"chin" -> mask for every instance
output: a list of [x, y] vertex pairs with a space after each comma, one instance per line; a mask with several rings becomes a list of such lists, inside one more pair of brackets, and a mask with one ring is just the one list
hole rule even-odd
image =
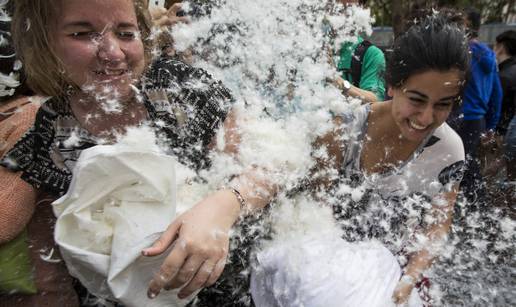
[[107, 94], [105, 95], [117, 93], [121, 95], [126, 95], [133, 92], [132, 85], [136, 83], [134, 79], [127, 77], [122, 78], [104, 79], [96, 79], [86, 84], [82, 87], [85, 92], [91, 91], [100, 94]]
[[412, 128], [407, 124], [401, 129], [401, 134], [403, 138], [411, 142], [420, 142], [422, 141], [432, 132], [433, 128], [431, 127], [427, 127], [426, 129], [422, 130], [416, 130]]
[[413, 142], [420, 142], [430, 135], [432, 129], [428, 128], [422, 131], [418, 131], [411, 128], [407, 128], [402, 134], [403, 138]]
[[124, 101], [133, 97], [134, 95], [134, 91], [129, 84], [121, 84], [103, 83], [101, 84], [97, 83], [83, 86], [82, 89], [83, 93], [96, 99], [97, 100], [113, 100]]

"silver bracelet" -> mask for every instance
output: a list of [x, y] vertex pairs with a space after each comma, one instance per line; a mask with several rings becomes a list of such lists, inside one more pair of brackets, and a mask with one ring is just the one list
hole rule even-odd
[[245, 208], [247, 208], [247, 204], [244, 198], [238, 190], [232, 187], [226, 187], [225, 189], [229, 190], [230, 191], [234, 194], [238, 201], [240, 206], [240, 211], [241, 211]]

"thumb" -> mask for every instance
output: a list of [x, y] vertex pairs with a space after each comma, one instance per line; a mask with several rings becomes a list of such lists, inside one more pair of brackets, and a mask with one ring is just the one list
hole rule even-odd
[[142, 254], [145, 256], [155, 256], [160, 254], [164, 252], [172, 243], [176, 238], [183, 221], [177, 220], [168, 226], [167, 230], [154, 242], [152, 246], [149, 247], [142, 250]]

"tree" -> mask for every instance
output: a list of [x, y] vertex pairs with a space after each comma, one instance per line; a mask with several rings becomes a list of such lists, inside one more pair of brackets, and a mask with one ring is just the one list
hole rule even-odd
[[512, 15], [516, 15], [516, 0], [415, 0], [411, 1], [393, 0], [364, 0], [363, 2], [367, 7], [371, 8], [372, 14], [376, 17], [376, 21], [375, 25], [392, 26], [396, 36], [403, 30], [406, 20], [417, 10], [427, 8], [435, 8], [437, 9], [442, 7], [455, 8], [459, 10], [468, 7], [475, 7], [481, 11], [483, 23], [507, 23]]

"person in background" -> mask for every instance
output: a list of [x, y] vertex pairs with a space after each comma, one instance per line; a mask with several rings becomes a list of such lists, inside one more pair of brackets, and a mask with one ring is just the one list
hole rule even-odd
[[496, 128], [496, 133], [502, 136], [506, 134], [508, 126], [515, 114], [516, 108], [515, 102], [516, 82], [516, 30], [508, 30], [498, 35], [493, 49], [496, 55], [503, 96], [501, 114], [500, 120]]
[[[385, 69], [386, 63], [384, 53], [376, 46], [369, 41], [364, 39], [359, 35], [356, 42], [345, 42], [340, 46], [340, 50], [335, 55], [337, 70], [342, 74], [334, 80], [334, 84], [346, 95], [362, 99], [365, 102], [370, 102], [383, 101], [385, 97], [385, 85], [382, 75]], [[358, 4], [357, 0], [336, 0], [344, 5]]]
[[192, 65], [192, 50], [188, 49], [181, 52], [177, 52], [174, 47], [174, 40], [171, 33], [167, 30], [177, 24], [191, 22], [192, 15], [191, 17], [188, 13], [199, 13], [191, 7], [187, 14], [183, 8], [182, 2], [178, 0], [163, 1], [163, 6], [149, 5], [149, 11], [153, 24], [154, 28], [158, 30], [160, 34], [156, 39], [156, 47], [160, 49], [162, 53], [170, 57], [175, 57], [181, 61]]
[[498, 62], [499, 74], [503, 92], [502, 114], [501, 119], [497, 127], [497, 133], [504, 138], [504, 159], [506, 163], [508, 192], [509, 200], [514, 204], [516, 189], [516, 105], [516, 31], [510, 30], [502, 33], [497, 36], [494, 48]]
[[494, 132], [500, 116], [502, 91], [497, 71], [495, 54], [488, 46], [478, 40], [478, 32], [481, 22], [480, 13], [475, 9], [469, 9], [464, 12], [469, 39], [469, 46], [472, 57], [471, 62], [470, 75], [465, 88], [462, 106], [451, 115], [448, 122], [459, 134], [463, 142], [467, 159], [466, 170], [461, 186], [462, 191], [469, 202], [474, 203], [485, 195], [478, 157], [478, 152], [481, 141], [486, 142], [494, 138]]

